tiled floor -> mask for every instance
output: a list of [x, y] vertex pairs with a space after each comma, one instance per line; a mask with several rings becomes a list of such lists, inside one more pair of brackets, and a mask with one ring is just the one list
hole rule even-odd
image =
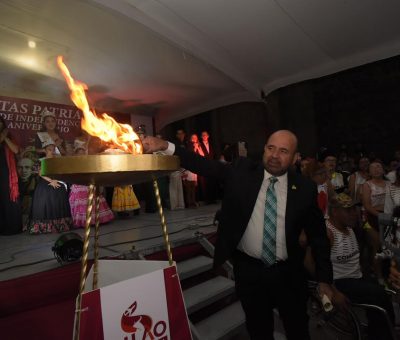
[[[30, 235], [26, 233], [10, 236], [0, 236], [0, 281], [15, 278], [58, 267], [59, 265], [55, 258], [51, 249], [61, 234]], [[145, 250], [163, 245], [162, 231], [158, 213], [150, 214], [143, 213], [128, 219], [117, 219], [106, 225], [100, 226], [100, 257], [113, 256], [130, 251], [134, 246], [136, 250]], [[212, 224], [215, 212], [219, 209], [219, 205], [210, 205], [197, 208], [173, 211], [165, 210], [166, 219], [171, 241], [176, 242], [193, 237], [195, 231], [210, 232], [217, 230]], [[83, 237], [84, 229], [76, 229], [75, 231]], [[92, 246], [88, 257], [92, 256]], [[94, 235], [94, 227], [90, 234]]]

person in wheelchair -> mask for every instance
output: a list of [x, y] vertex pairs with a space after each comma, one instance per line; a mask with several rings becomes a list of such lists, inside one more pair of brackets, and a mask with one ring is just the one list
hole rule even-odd
[[[341, 193], [329, 201], [329, 219], [326, 221], [328, 237], [331, 245], [331, 259], [333, 267], [333, 275], [335, 287], [344, 294], [353, 303], [376, 305], [385, 309], [393, 326], [394, 322], [394, 312], [391, 298], [385, 291], [384, 287], [377, 282], [374, 278], [363, 275], [360, 263], [360, 246], [353, 229], [359, 225], [359, 214], [355, 203], [348, 194]], [[370, 339], [393, 339], [388, 326], [383, 314], [376, 311], [367, 311], [368, 323], [368, 335]]]

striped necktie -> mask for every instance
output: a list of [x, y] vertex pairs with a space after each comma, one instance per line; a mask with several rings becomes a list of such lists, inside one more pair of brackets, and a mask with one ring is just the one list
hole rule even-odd
[[276, 235], [277, 213], [277, 200], [274, 185], [279, 180], [275, 177], [270, 177], [269, 179], [270, 183], [267, 190], [266, 195], [264, 218], [263, 244], [262, 253], [262, 261], [267, 265], [273, 265], [276, 261]]

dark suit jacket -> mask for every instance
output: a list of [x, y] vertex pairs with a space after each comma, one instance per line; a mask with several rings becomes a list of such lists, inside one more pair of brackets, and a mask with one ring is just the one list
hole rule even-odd
[[[232, 256], [245, 231], [253, 211], [254, 207], [264, 176], [264, 168], [262, 162], [256, 162], [242, 157], [229, 166], [218, 161], [211, 161], [181, 148], [175, 148], [175, 155], [180, 157], [182, 167], [203, 176], [212, 176], [221, 180], [224, 186], [224, 197], [222, 201], [220, 220], [214, 258], [214, 264], [217, 268]], [[299, 244], [299, 236], [302, 229], [306, 232], [316, 265], [316, 281], [332, 283], [332, 265], [330, 259], [330, 247], [326, 232], [326, 227], [322, 213], [317, 205], [317, 188], [313, 181], [289, 171], [288, 176], [287, 204], [285, 220], [286, 244], [288, 255], [288, 261], [296, 268], [303, 269], [304, 251]]]
[[208, 143], [209, 149], [208, 151], [204, 143], [201, 140], [200, 144], [200, 148], [202, 149], [205, 158], [210, 160], [215, 159], [215, 155], [214, 150], [210, 142]]

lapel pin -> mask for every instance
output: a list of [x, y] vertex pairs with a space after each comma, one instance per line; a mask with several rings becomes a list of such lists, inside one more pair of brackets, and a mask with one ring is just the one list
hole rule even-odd
[[298, 188], [294, 185], [292, 185], [291, 189], [294, 190], [296, 190]]

